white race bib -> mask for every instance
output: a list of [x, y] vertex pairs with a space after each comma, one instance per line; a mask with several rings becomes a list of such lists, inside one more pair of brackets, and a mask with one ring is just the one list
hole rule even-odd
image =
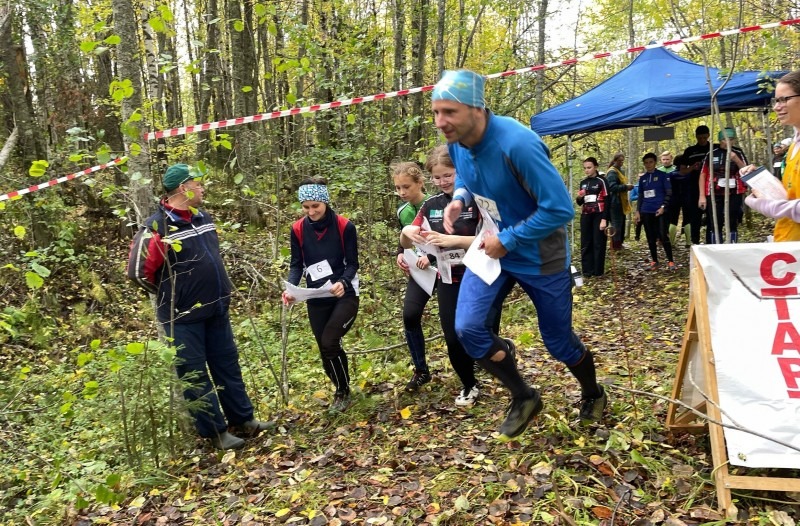
[[455, 265], [462, 264], [462, 261], [465, 254], [465, 250], [461, 249], [455, 249], [451, 250], [443, 250], [441, 253], [441, 258], [446, 261], [451, 265]]
[[493, 200], [473, 193], [474, 200], [482, 210], [487, 212], [489, 215], [495, 222], [502, 221], [496, 202]]
[[[728, 188], [736, 188], [737, 186], [737, 180], [733, 178], [728, 179]], [[725, 180], [724, 178], [720, 178], [717, 183], [719, 187], [724, 188], [725, 186]]]
[[331, 266], [327, 260], [324, 260], [317, 263], [312, 264], [307, 267], [307, 271], [314, 281], [317, 281], [333, 274]]
[[656, 194], [655, 190], [645, 190], [644, 193], [644, 198], [653, 198], [657, 195]]
[[584, 196], [584, 203], [593, 203], [597, 202], [597, 195], [595, 194], [589, 194]]

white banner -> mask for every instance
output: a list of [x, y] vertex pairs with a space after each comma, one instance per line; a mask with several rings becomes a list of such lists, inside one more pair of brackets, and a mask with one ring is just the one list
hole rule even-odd
[[[704, 273], [708, 289], [708, 309], [713, 353], [717, 376], [720, 408], [731, 417], [722, 416], [724, 421], [800, 447], [800, 315], [800, 242], [694, 246], [693, 252]], [[800, 468], [800, 453], [786, 447], [741, 431], [724, 428], [730, 464], [751, 467]]]

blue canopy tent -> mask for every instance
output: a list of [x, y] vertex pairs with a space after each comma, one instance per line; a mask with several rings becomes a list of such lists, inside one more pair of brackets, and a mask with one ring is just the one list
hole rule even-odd
[[[663, 125], [694, 117], [709, 115], [711, 111], [710, 92], [704, 67], [681, 57], [670, 51], [660, 47], [643, 51], [623, 70], [582, 95], [540, 113], [531, 118], [531, 128], [540, 135], [568, 135], [650, 125]], [[720, 110], [724, 112], [767, 106], [773, 92], [767, 88], [785, 72], [760, 72], [748, 71], [734, 74], [717, 97]], [[725, 82], [717, 68], [709, 68], [709, 76], [714, 90]]]

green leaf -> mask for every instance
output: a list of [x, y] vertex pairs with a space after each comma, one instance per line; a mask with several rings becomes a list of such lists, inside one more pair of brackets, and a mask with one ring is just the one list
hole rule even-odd
[[40, 177], [45, 175], [46, 170], [49, 166], [49, 162], [45, 160], [36, 160], [31, 163], [31, 167], [29, 169], [29, 175], [36, 177]]
[[162, 18], [160, 17], [153, 17], [148, 20], [148, 24], [157, 32], [161, 33], [166, 31], [166, 27]]
[[103, 42], [109, 45], [116, 45], [120, 44], [121, 40], [121, 38], [117, 35], [110, 35], [103, 40]]
[[145, 349], [144, 343], [138, 342], [131, 342], [126, 345], [126, 350], [129, 354], [134, 355], [139, 355], [143, 353]]
[[44, 283], [44, 281], [37, 273], [33, 272], [26, 272], [25, 276], [26, 280], [26, 285], [31, 289], [38, 289], [42, 287]]
[[77, 358], [77, 366], [82, 367], [94, 359], [94, 353], [80, 353]]
[[140, 144], [136, 143], [131, 143], [129, 148], [130, 156], [135, 157], [142, 154], [142, 148]]
[[166, 22], [170, 22], [174, 20], [174, 17], [168, 5], [162, 4], [158, 6], [158, 10], [161, 16]]
[[294, 105], [296, 103], [297, 99], [297, 97], [291, 92], [287, 94], [287, 101], [290, 105]]
[[348, 124], [354, 124], [356, 120], [356, 118], [355, 114], [351, 113], [350, 112], [347, 116], [347, 120]]
[[99, 42], [89, 41], [85, 41], [80, 44], [80, 48], [82, 52], [87, 53], [91, 53], [99, 44]]
[[244, 179], [244, 175], [240, 173], [239, 173], [235, 176], [234, 181], [234, 183], [237, 185], [241, 184]]
[[72, 162], [80, 162], [83, 158], [83, 154], [77, 153], [73, 154], [71, 154], [68, 159]]
[[40, 276], [43, 278], [49, 277], [51, 273], [49, 269], [38, 263], [39, 262], [33, 261], [31, 265], [32, 270], [36, 272]]
[[17, 238], [21, 240], [24, 239], [24, 238], [26, 234], [26, 230], [24, 226], [19, 225], [14, 227], [14, 234]]
[[83, 397], [86, 399], [92, 399], [96, 397], [99, 393], [99, 382], [92, 380], [85, 382], [83, 392]]
[[101, 340], [99, 339], [95, 339], [90, 342], [90, 347], [92, 350], [96, 350], [100, 347], [101, 343]]
[[236, 20], [234, 23], [234, 27], [235, 31], [240, 32], [244, 31], [245, 27], [245, 26], [242, 20]]
[[241, 89], [242, 92], [247, 93], [252, 91], [254, 89], [250, 86], [243, 86]]

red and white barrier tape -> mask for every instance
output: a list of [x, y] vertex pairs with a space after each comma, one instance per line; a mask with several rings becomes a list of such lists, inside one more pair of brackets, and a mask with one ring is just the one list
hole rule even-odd
[[[244, 124], [275, 119], [298, 114], [309, 113], [368, 102], [393, 98], [432, 90], [434, 85], [424, 86], [319, 104], [231, 119], [146, 133], [143, 138], [147, 140], [184, 135]], [[778, 22], [757, 25], [710, 33], [706, 34], [606, 52], [596, 53], [577, 58], [485, 75], [487, 79], [506, 77], [594, 60], [631, 53], [637, 53], [648, 49], [671, 46], [722, 37], [800, 24], [800, 19], [791, 19]], [[56, 185], [106, 168], [124, 162], [128, 157], [121, 157], [110, 162], [27, 188], [0, 195], [0, 202]]]
[[62, 177], [15, 191], [0, 195], [0, 202], [11, 199], [46, 188], [51, 187], [70, 180], [116, 165], [120, 164], [127, 160], [127, 156], [123, 156], [107, 163], [99, 165]]
[[[278, 111], [176, 128], [146, 133], [143, 139], [148, 140], [185, 135], [199, 132], [280, 118], [298, 114], [309, 113], [368, 102], [393, 98], [432, 90], [434, 85], [425, 86], [353, 98]], [[800, 24], [800, 18], [727, 30], [640, 46], [621, 49], [609, 52], [596, 53], [582, 57], [485, 75], [488, 79], [505, 77], [563, 66], [630, 53], [636, 53], [649, 49], [676, 45], [769, 29]]]

